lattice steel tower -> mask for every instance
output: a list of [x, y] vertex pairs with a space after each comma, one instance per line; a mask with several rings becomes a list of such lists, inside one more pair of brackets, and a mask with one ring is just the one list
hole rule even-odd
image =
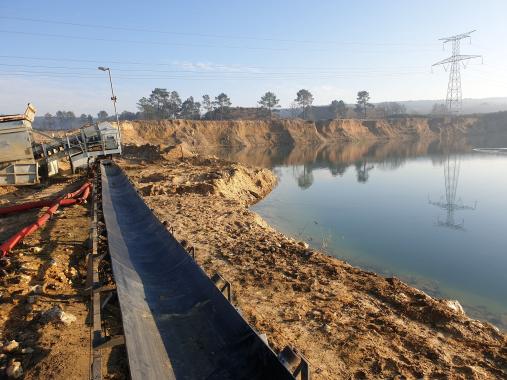
[[462, 103], [462, 92], [461, 85], [460, 64], [465, 61], [476, 58], [483, 58], [479, 55], [460, 55], [460, 43], [462, 39], [469, 38], [471, 33], [475, 32], [475, 30], [469, 32], [449, 37], [439, 39], [445, 44], [452, 41], [452, 54], [451, 56], [432, 65], [433, 66], [442, 65], [446, 71], [449, 67], [449, 79], [446, 100], [446, 105], [448, 113], [458, 113], [461, 111]]

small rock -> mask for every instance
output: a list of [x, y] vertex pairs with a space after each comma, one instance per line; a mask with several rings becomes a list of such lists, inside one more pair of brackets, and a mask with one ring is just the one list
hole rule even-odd
[[36, 254], [41, 252], [43, 248], [39, 247], [34, 246], [36, 247], [31, 247], [29, 248], [29, 252], [32, 253]]
[[77, 318], [72, 314], [63, 312], [62, 313], [59, 320], [67, 326], [76, 321]]
[[493, 330], [493, 331], [501, 336], [501, 334], [500, 329], [496, 326], [488, 322], [485, 322], [485, 326], [488, 327]]
[[456, 313], [460, 315], [464, 315], [465, 313], [465, 312], [459, 301], [455, 300], [446, 300], [444, 301], [446, 305], [446, 306], [452, 310]]
[[7, 359], [7, 355], [3, 353], [1, 353], [0, 356], [0, 362], [2, 362]]
[[78, 272], [74, 267], [70, 267], [67, 271], [66, 274], [68, 278], [73, 278], [77, 276]]
[[6, 370], [6, 374], [9, 378], [13, 378], [15, 379], [20, 378], [23, 374], [23, 370], [20, 362], [16, 361], [12, 361]]
[[309, 247], [308, 243], [304, 242], [305, 241], [302, 241], [298, 242], [298, 245], [304, 248], [304, 249], [308, 249]]
[[408, 296], [405, 293], [401, 292], [399, 293], [398, 293], [396, 297], [395, 297], [398, 302], [405, 303], [409, 301], [410, 300]]
[[23, 348], [21, 351], [22, 354], [32, 354], [34, 351], [34, 349], [30, 347], [26, 347], [28, 348]]
[[77, 320], [77, 319], [73, 314], [69, 313], [67, 313], [62, 310], [57, 306], [54, 306], [54, 307], [43, 313], [43, 318], [48, 321], [55, 321], [60, 322], [67, 326], [68, 326]]
[[3, 346], [3, 351], [6, 353], [10, 353], [18, 349], [19, 347], [19, 343], [15, 340], [13, 340], [8, 343], [8, 344]]
[[314, 310], [310, 312], [311, 315], [315, 318], [316, 318], [320, 317], [322, 313], [318, 310]]

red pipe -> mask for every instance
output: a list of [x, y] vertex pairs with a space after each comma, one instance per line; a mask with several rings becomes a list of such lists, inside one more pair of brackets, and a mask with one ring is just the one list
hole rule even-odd
[[88, 188], [92, 185], [91, 184], [90, 182], [87, 182], [83, 184], [79, 189], [72, 193], [68, 193], [64, 198], [74, 198], [82, 193]]
[[56, 203], [47, 210], [45, 212], [36, 222], [31, 225], [24, 228], [14, 235], [0, 246], [0, 251], [2, 252], [2, 256], [6, 256], [8, 252], [14, 248], [23, 238], [30, 234], [34, 232], [45, 224], [49, 219], [57, 210], [59, 207], [59, 203]]
[[45, 211], [43, 215], [38, 218], [36, 222], [24, 228], [10, 238], [1, 245], [0, 246], [0, 250], [2, 254], [2, 257], [7, 255], [23, 238], [41, 228], [54, 214], [58, 210], [59, 206], [63, 206], [72, 205], [78, 203], [82, 203], [89, 197], [91, 189], [91, 183], [87, 182], [79, 189], [60, 198], [56, 201]]
[[[25, 203], [23, 204], [8, 206], [0, 208], [0, 215], [5, 215], [7, 214], [20, 212], [32, 209], [37, 208], [49, 207], [57, 201], [63, 199], [75, 198], [78, 194], [79, 195], [88, 188], [92, 185], [88, 182], [83, 185], [83, 186], [73, 193], [69, 193], [62, 197], [57, 199], [48, 199], [30, 202]], [[68, 204], [73, 204], [72, 202]]]
[[55, 200], [38, 200], [40, 201], [28, 202], [23, 204], [8, 206], [0, 208], [0, 215], [3, 215], [11, 213], [15, 213], [24, 211], [36, 208], [41, 208], [50, 206], [54, 201]]
[[87, 200], [87, 199], [89, 196], [90, 195], [92, 186], [90, 182], [89, 185], [89, 186], [84, 189], [82, 194], [80, 198], [78, 198], [78, 203], [82, 203]]

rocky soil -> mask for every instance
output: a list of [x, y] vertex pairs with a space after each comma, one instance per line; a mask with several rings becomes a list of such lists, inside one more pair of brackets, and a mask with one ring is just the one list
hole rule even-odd
[[[129, 159], [120, 162], [156, 214], [175, 229], [175, 235], [182, 243], [196, 248], [198, 262], [208, 274], [218, 271], [232, 283], [235, 303], [247, 320], [261, 333], [267, 334], [270, 345], [277, 351], [289, 344], [301, 350], [310, 361], [314, 379], [378, 379], [382, 378], [411, 379], [507, 379], [507, 336], [491, 325], [467, 317], [458, 302], [435, 299], [395, 278], [387, 278], [355, 268], [344, 262], [308, 248], [306, 243], [294, 240], [274, 230], [247, 208], [268, 193], [277, 181], [269, 170], [251, 168], [210, 157], [165, 158], [155, 154], [149, 159]], [[140, 150], [136, 157], [147, 156]]]
[[[87, 310], [86, 298], [82, 296], [86, 272], [84, 260], [86, 255], [89, 224], [87, 205], [76, 205], [68, 208], [61, 208], [56, 216], [48, 222], [44, 228], [29, 236], [9, 256], [9, 264], [2, 266], [3, 272], [0, 277], [0, 377], [32, 379], [58, 379], [87, 378], [89, 370], [89, 329], [86, 324]], [[81, 179], [71, 178], [67, 181], [54, 183], [46, 187], [3, 188], [0, 198], [0, 206], [11, 203], [19, 203], [66, 193], [75, 190], [82, 183]], [[21, 228], [34, 222], [40, 212], [35, 210], [8, 216], [0, 217], [0, 241], [3, 241]]]
[[[0, 378], [47, 379], [88, 379], [91, 365], [90, 342], [89, 293], [85, 292], [87, 271], [86, 260], [90, 224], [88, 203], [59, 209], [56, 215], [41, 229], [25, 238], [9, 255], [9, 260], [0, 266]], [[67, 180], [53, 181], [47, 184], [33, 187], [0, 187], [0, 207], [10, 204], [17, 204], [44, 198], [50, 198], [76, 190], [84, 181], [83, 177], [71, 176]], [[104, 379], [127, 379], [126, 355], [124, 347], [102, 350]], [[0, 217], [0, 241], [2, 242], [23, 227], [33, 223], [39, 214], [38, 209], [26, 212]], [[106, 314], [107, 320], [103, 327], [108, 332], [115, 328], [118, 323], [113, 316]], [[109, 271], [103, 267], [102, 271]]]

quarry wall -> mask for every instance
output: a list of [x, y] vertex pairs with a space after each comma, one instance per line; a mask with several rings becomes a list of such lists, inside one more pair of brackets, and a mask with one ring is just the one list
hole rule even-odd
[[220, 121], [188, 120], [168, 120], [128, 121], [122, 122], [123, 139], [126, 143], [139, 145], [148, 143], [169, 145], [183, 143], [193, 146], [265, 146], [311, 144], [319, 145], [343, 141], [362, 141], [384, 139], [394, 139], [398, 140], [409, 139], [434, 139], [451, 130], [458, 135], [475, 135], [488, 132], [491, 128], [497, 130], [502, 122], [497, 120], [489, 122], [477, 117], [461, 117], [458, 123], [451, 124], [450, 118], [405, 117], [401, 118], [367, 120], [353, 119], [345, 119], [318, 121], [305, 121], [300, 119], [266, 120], [242, 120]]

